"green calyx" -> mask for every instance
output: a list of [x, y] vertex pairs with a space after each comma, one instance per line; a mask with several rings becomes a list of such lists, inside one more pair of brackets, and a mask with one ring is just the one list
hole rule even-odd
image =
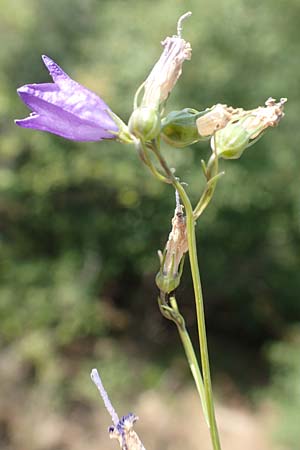
[[207, 140], [209, 137], [201, 137], [198, 132], [196, 121], [198, 118], [207, 113], [207, 110], [200, 112], [194, 109], [186, 108], [180, 111], [174, 111], [168, 114], [162, 121], [162, 125], [161, 134], [164, 140], [170, 145], [174, 147], [181, 148], [191, 145], [201, 140]]
[[179, 286], [181, 279], [183, 268], [185, 256], [183, 255], [180, 262], [179, 267], [175, 271], [174, 265], [175, 259], [175, 255], [172, 255], [172, 263], [170, 269], [166, 272], [164, 269], [164, 265], [166, 258], [167, 251], [166, 248], [162, 256], [159, 251], [160, 257], [160, 262], [161, 264], [160, 269], [156, 276], [155, 281], [157, 286], [162, 293], [168, 294], [175, 290]]
[[151, 108], [145, 107], [139, 107], [134, 110], [129, 120], [128, 126], [131, 133], [138, 138], [144, 141], [149, 141], [153, 139], [159, 135], [161, 128], [161, 123], [160, 116], [157, 110]]

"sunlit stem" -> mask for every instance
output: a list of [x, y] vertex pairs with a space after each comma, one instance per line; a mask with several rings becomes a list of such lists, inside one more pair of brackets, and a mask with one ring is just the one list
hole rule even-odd
[[198, 219], [208, 205], [213, 196], [216, 186], [218, 179], [223, 176], [225, 172], [218, 173], [218, 156], [213, 152], [211, 156], [207, 165], [202, 161], [202, 165], [205, 176], [207, 181], [205, 189], [201, 197], [194, 210], [194, 219]]
[[160, 152], [158, 147], [154, 141], [153, 146], [153, 150], [161, 164], [167, 175], [172, 181], [174, 188], [178, 190], [181, 199], [185, 208], [186, 216], [188, 242], [189, 256], [194, 290], [196, 309], [201, 358], [203, 378], [204, 383], [206, 403], [207, 407], [211, 439], [214, 450], [221, 450], [221, 448], [215, 415], [210, 371], [208, 350], [207, 341], [203, 298], [196, 247], [195, 224], [193, 210], [191, 203], [181, 183], [176, 179]]
[[[175, 321], [185, 352], [190, 369], [195, 382], [196, 386], [201, 402], [203, 411], [207, 425], [209, 426], [209, 420], [207, 407], [206, 403], [205, 390], [201, 373], [199, 367], [198, 361], [188, 332], [185, 325], [185, 322], [182, 316], [182, 322]], [[172, 309], [175, 310], [179, 315], [178, 305], [174, 294], [169, 299]]]
[[140, 140], [136, 140], [135, 145], [138, 152], [140, 158], [145, 165], [147, 165], [153, 175], [160, 181], [170, 184], [171, 182], [168, 178], [161, 174], [156, 168], [152, 162], [150, 157], [148, 148], [144, 142]]

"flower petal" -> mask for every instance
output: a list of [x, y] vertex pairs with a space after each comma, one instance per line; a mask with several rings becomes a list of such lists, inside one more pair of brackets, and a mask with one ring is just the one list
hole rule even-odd
[[46, 131], [60, 136], [69, 139], [77, 141], [99, 141], [103, 139], [112, 139], [116, 136], [104, 129], [97, 126], [97, 127], [71, 115], [70, 113], [58, 109], [57, 111], [53, 110], [46, 115], [33, 113], [27, 118], [19, 120], [15, 120], [16, 125], [25, 128], [30, 128], [42, 131]]
[[116, 124], [107, 113], [110, 109], [100, 98], [88, 90], [74, 82], [74, 84], [67, 90], [59, 89], [57, 85], [49, 83], [41, 84], [34, 84], [22, 86], [17, 91], [20, 97], [29, 108], [38, 113], [45, 112], [54, 105], [80, 118], [91, 122], [107, 129], [118, 131]]
[[60, 109], [69, 113], [81, 119], [90, 123], [90, 125], [117, 132], [118, 128], [107, 112], [110, 108], [106, 105], [105, 109], [102, 108], [102, 103], [99, 104], [100, 99], [95, 95], [90, 97], [89, 91], [82, 87], [75, 89], [77, 90], [62, 91], [54, 84], [35, 84], [22, 86], [17, 91], [24, 103], [34, 112], [47, 114], [55, 109]]
[[53, 79], [54, 83], [30, 84], [20, 87], [17, 91], [24, 103], [32, 110], [34, 114], [27, 118], [22, 120], [16, 121], [17, 125], [28, 128], [32, 128], [50, 132], [70, 139], [82, 141], [94, 141], [104, 139], [111, 139], [115, 138], [119, 128], [109, 114], [110, 110], [106, 103], [94, 93], [73, 80], [53, 61], [48, 57], [43, 54], [42, 58]]
[[72, 79], [55, 63], [52, 59], [45, 55], [42, 55], [42, 59], [45, 65], [48, 69], [53, 81], [59, 85], [62, 81], [64, 83], [67, 81], [72, 81]]

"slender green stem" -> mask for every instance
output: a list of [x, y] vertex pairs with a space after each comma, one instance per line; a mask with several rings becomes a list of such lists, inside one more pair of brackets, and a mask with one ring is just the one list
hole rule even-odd
[[205, 175], [207, 181], [205, 189], [203, 193], [194, 210], [194, 215], [195, 221], [201, 215], [208, 205], [213, 196], [217, 182], [220, 176], [224, 175], [224, 172], [218, 173], [218, 158], [216, 154], [212, 153], [208, 163], [207, 168], [203, 162], [202, 164], [204, 169]]
[[161, 181], [165, 183], [171, 183], [171, 181], [159, 172], [154, 165], [151, 160], [146, 144], [140, 140], [137, 140], [135, 144], [137, 150], [142, 162], [148, 166], [152, 174], [160, 181]]
[[194, 379], [195, 383], [201, 402], [204, 416], [208, 427], [210, 427], [209, 415], [208, 408], [206, 403], [206, 399], [205, 388], [199, 366], [193, 346], [189, 335], [186, 328], [184, 328], [177, 326], [178, 332], [184, 348], [186, 356], [192, 375]]
[[[209, 419], [207, 406], [206, 402], [205, 389], [197, 358], [194, 350], [193, 345], [188, 332], [183, 318], [182, 323], [175, 321], [185, 352], [190, 369], [195, 382], [196, 386], [201, 402], [203, 411], [207, 425], [209, 426]], [[173, 295], [170, 299], [171, 305], [179, 312], [176, 300]]]
[[186, 210], [188, 243], [190, 262], [193, 282], [197, 315], [198, 328], [200, 347], [202, 367], [203, 376], [206, 396], [206, 400], [208, 411], [211, 437], [214, 449], [215, 450], [219, 450], [221, 449], [217, 426], [215, 415], [210, 372], [208, 348], [207, 343], [205, 319], [203, 296], [202, 291], [197, 254], [194, 218], [192, 208], [188, 198], [188, 204], [185, 197], [181, 197]]
[[173, 175], [157, 147], [153, 144], [153, 150], [157, 156], [168, 177], [172, 180], [172, 184], [178, 191], [186, 211], [187, 229], [189, 255], [194, 289], [196, 307], [199, 339], [202, 369], [205, 391], [206, 402], [208, 411], [211, 438], [214, 450], [221, 450], [220, 442], [218, 432], [214, 409], [210, 371], [205, 321], [204, 306], [197, 254], [196, 245], [195, 227], [193, 209], [189, 199], [182, 185]]

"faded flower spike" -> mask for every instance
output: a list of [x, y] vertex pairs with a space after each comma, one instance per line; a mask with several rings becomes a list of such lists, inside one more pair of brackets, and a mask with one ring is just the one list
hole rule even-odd
[[267, 128], [277, 126], [280, 121], [284, 116], [283, 109], [287, 99], [282, 97], [278, 103], [274, 98], [269, 98], [265, 103], [265, 107], [259, 107], [250, 111], [239, 110], [239, 117], [235, 117], [223, 128], [215, 133], [215, 136], [212, 137], [211, 146], [217, 153], [221, 157], [225, 159], [236, 159], [240, 157], [246, 148], [255, 143], [262, 135]]
[[142, 107], [148, 107], [158, 109], [159, 105], [166, 101], [170, 93], [174, 87], [182, 72], [182, 65], [185, 60], [190, 60], [192, 51], [190, 43], [181, 38], [182, 22], [185, 18], [190, 16], [192, 13], [187, 13], [181, 17], [178, 22], [177, 36], [167, 37], [162, 43], [164, 50], [157, 62], [150, 73], [144, 84], [144, 95], [141, 104]]
[[119, 128], [111, 117], [115, 117], [105, 102], [94, 93], [73, 80], [53, 61], [48, 57], [43, 54], [42, 59], [49, 71], [54, 83], [30, 84], [20, 87], [17, 91], [24, 103], [33, 111], [30, 116], [24, 119], [15, 121], [16, 124], [22, 127], [35, 129], [52, 133], [71, 140], [80, 141], [99, 141], [105, 139], [116, 139], [118, 136]]

